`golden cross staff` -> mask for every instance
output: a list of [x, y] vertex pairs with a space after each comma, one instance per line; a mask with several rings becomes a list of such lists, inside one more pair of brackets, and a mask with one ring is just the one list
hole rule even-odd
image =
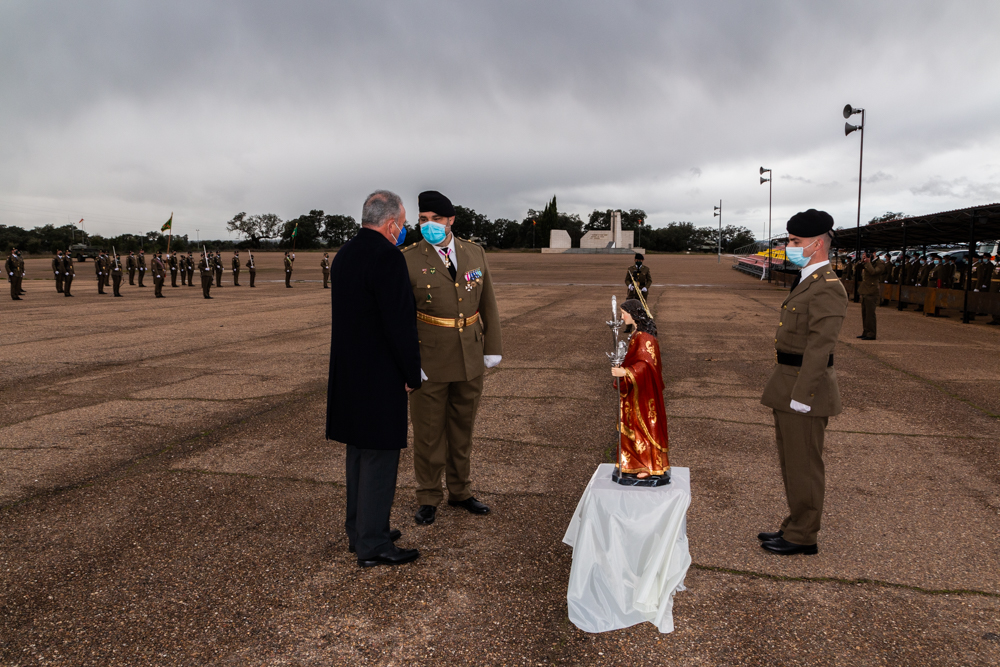
[[642, 295], [641, 290], [637, 282], [633, 273], [629, 270], [629, 276], [632, 282], [638, 297], [647, 315], [651, 319], [653, 319], [645, 300]]

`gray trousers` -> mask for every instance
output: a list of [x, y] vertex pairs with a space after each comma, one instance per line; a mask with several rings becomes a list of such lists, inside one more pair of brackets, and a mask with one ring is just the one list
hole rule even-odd
[[358, 559], [368, 559], [387, 551], [393, 546], [390, 537], [390, 514], [395, 495], [400, 449], [386, 450], [362, 449], [348, 444], [346, 448], [346, 471], [347, 493], [345, 527], [350, 545], [354, 545]]

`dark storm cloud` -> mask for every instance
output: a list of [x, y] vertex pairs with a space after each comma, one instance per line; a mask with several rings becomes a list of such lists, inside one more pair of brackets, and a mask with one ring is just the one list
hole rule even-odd
[[[357, 215], [360, 199], [376, 186], [397, 189], [409, 200], [420, 189], [435, 187], [492, 216], [518, 216], [557, 193], [561, 206], [584, 213], [595, 207], [645, 207], [654, 225], [702, 215], [720, 195], [747, 209], [747, 222], [766, 214], [766, 194], [754, 187], [761, 162], [774, 168], [778, 186], [785, 173], [809, 173], [809, 179], [775, 188], [775, 205], [797, 210], [806, 200], [848, 213], [857, 176], [856, 139], [843, 137], [840, 109], [846, 101], [869, 108], [867, 147], [872, 173], [894, 173], [895, 181], [872, 181], [872, 198], [940, 196], [921, 188], [937, 155], [960, 150], [977, 157], [997, 145], [996, 86], [1000, 51], [990, 36], [977, 28], [1000, 19], [996, 4], [907, 3], [905, 13], [881, 3], [718, 2], [686, 3], [624, 2], [397, 2], [242, 2], [18, 2], [0, 7], [0, 82], [6, 94], [0, 109], [0, 216], [16, 211], [28, 224], [41, 224], [49, 211], [82, 211], [120, 226], [170, 210], [220, 234], [225, 220], [238, 210], [272, 210], [286, 217], [317, 208]], [[971, 170], [964, 190], [951, 188], [952, 196], [979, 192]], [[930, 43], [951, 43], [950, 49], [926, 49]]]

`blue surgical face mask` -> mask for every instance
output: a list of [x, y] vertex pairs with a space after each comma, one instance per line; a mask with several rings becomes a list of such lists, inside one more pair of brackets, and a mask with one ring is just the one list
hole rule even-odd
[[803, 255], [805, 249], [816, 243], [816, 240], [814, 242], [804, 247], [786, 247], [785, 251], [787, 260], [797, 267], [802, 268], [808, 265], [812, 258]]
[[435, 245], [441, 243], [447, 237], [447, 230], [446, 226], [440, 223], [432, 222], [425, 222], [420, 225], [422, 236], [430, 243]]
[[400, 228], [400, 232], [397, 238], [395, 243], [396, 247], [401, 246], [404, 242], [406, 235], [407, 229], [405, 225]]

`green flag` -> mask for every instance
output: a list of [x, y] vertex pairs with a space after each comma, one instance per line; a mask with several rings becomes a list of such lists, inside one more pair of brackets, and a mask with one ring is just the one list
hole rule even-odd
[[290, 237], [290, 238], [294, 238], [297, 236], [298, 224], [297, 222]]
[[172, 212], [167, 222], [164, 223], [161, 228], [161, 232], [167, 231], [172, 229]]

